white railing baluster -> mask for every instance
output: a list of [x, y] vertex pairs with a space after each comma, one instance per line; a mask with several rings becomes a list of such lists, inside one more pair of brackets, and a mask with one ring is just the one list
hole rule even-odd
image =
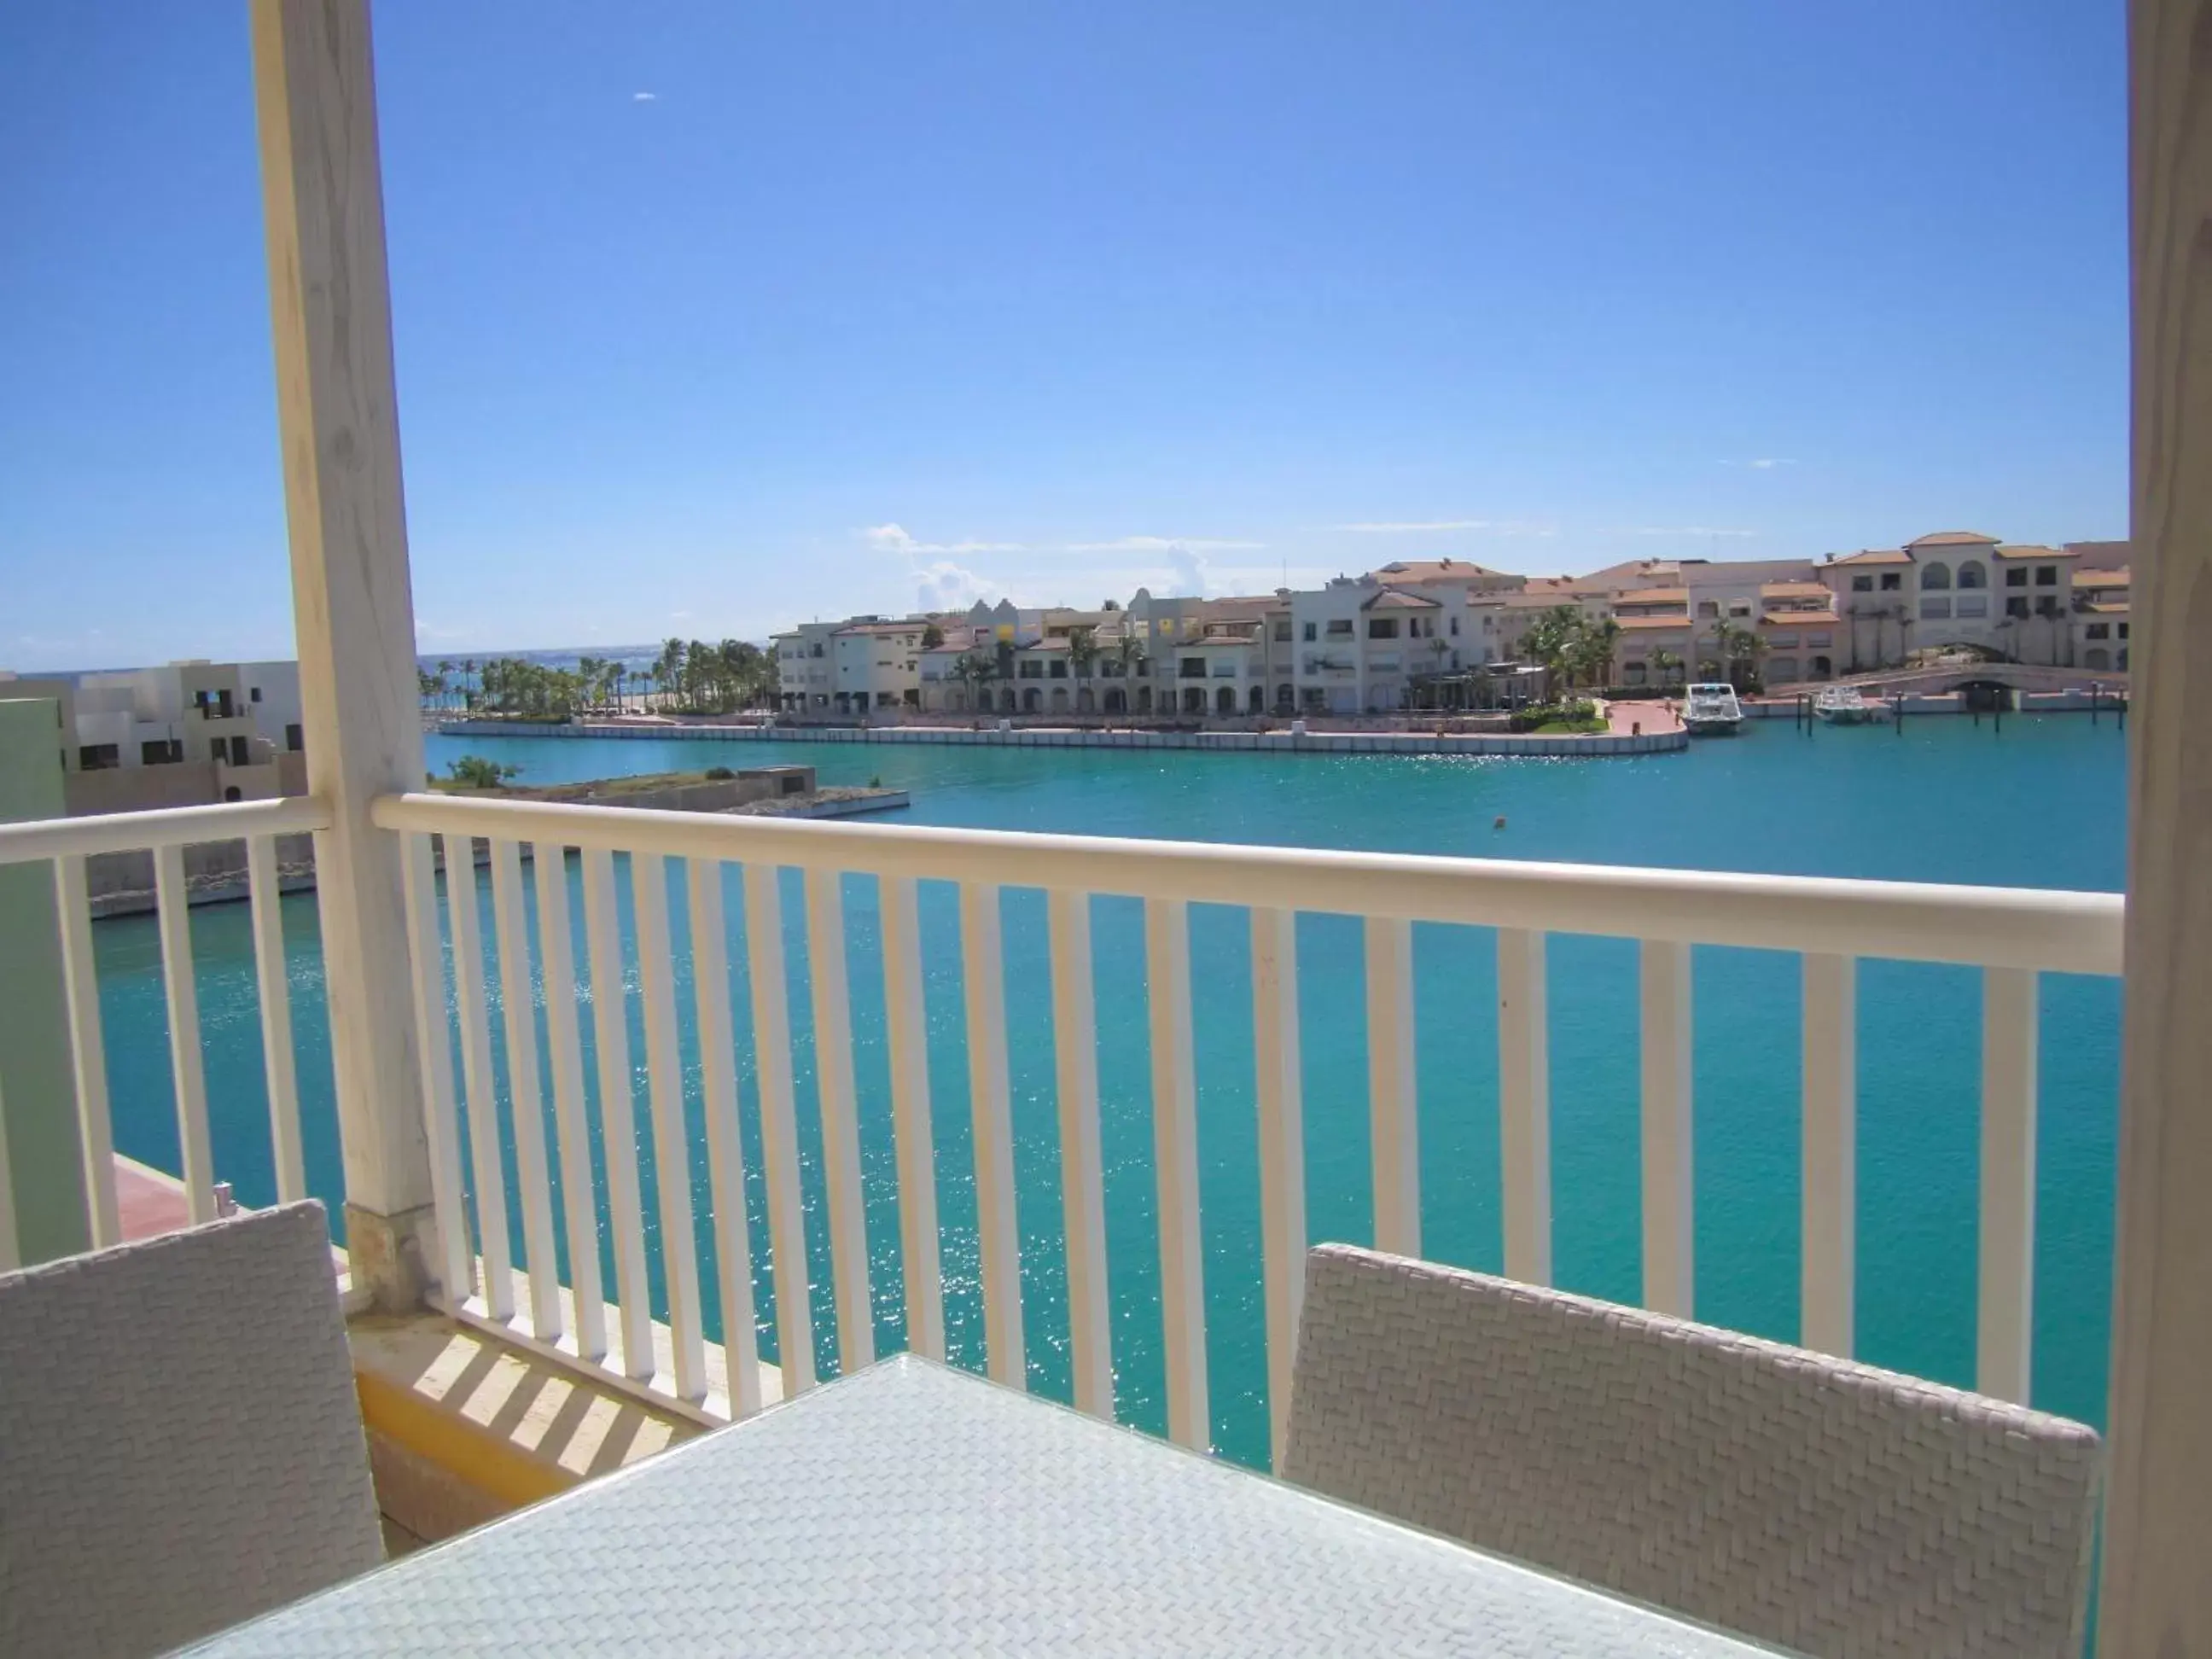
[[440, 1241], [441, 1298], [449, 1312], [465, 1302], [474, 1288], [474, 1265], [464, 1198], [465, 1188], [455, 1111], [445, 961], [438, 919], [434, 854], [430, 836], [406, 831], [402, 846], [403, 898], [409, 938], [412, 990], [434, 1209]]
[[510, 1104], [530, 1296], [532, 1334], [539, 1342], [556, 1342], [564, 1328], [552, 1214], [550, 1172], [546, 1152], [531, 953], [523, 904], [519, 842], [503, 838], [491, 842], [491, 866]]
[[702, 1108], [708, 1164], [723, 1335], [732, 1416], [743, 1418], [759, 1411], [763, 1406], [735, 1066], [735, 1049], [727, 969], [726, 923], [721, 864], [714, 860], [694, 859], [688, 863], [687, 879], [694, 983], [702, 1071]]
[[163, 967], [171, 1054], [188, 1216], [195, 1224], [216, 1218], [215, 1182], [190, 922], [188, 890], [182, 845], [159, 848], [155, 854], [158, 928]]
[[1549, 1146], [1548, 1035], [1545, 934], [1520, 929], [1500, 928], [1496, 937], [1499, 1043], [1501, 1206], [1505, 1276], [1524, 1283], [1548, 1286], [1553, 1278], [1551, 1161]]
[[1364, 922], [1371, 1160], [1374, 1193], [1374, 1240], [1377, 1250], [1418, 1257], [1420, 1248], [1419, 1142], [1412, 958], [1411, 922], [1370, 916]]
[[1856, 1107], [1856, 960], [1847, 957], [1808, 953], [1802, 961], [1802, 1222], [1800, 1342], [1804, 1347], [1849, 1358], [1855, 1341]]
[[54, 860], [55, 884], [85, 1188], [88, 1195], [93, 1247], [103, 1248], [122, 1242], [96, 958], [91, 935], [88, 892], [84, 855], [70, 854]]
[[919, 1354], [942, 1361], [945, 1347], [925, 1006], [915, 882], [908, 877], [884, 876], [878, 884], [889, 1054], [908, 1347]]
[[1977, 1389], [1981, 1393], [2025, 1405], [2029, 1400], [2031, 1380], [2038, 1076], [2037, 976], [2032, 970], [1993, 968], [1984, 970], [1984, 1000]]
[[690, 1170], [667, 908], [665, 860], [659, 854], [635, 854], [631, 866], [657, 1190], [659, 1202], [662, 1261], [668, 1299], [676, 1395], [690, 1402], [703, 1401], [707, 1389], [696, 1234], [690, 1196]]
[[634, 1079], [629, 1057], [627, 991], [622, 952], [613, 854], [589, 848], [582, 854], [586, 936], [599, 1094], [601, 1137], [606, 1174], [623, 1374], [634, 1380], [648, 1379], [655, 1370], [635, 1113]]
[[805, 875], [814, 1027], [814, 1045], [842, 1372], [849, 1374], [874, 1362], [873, 1318], [855, 1091], [853, 1074], [850, 1004], [840, 873], [814, 869]]
[[787, 1399], [816, 1385], [811, 1295], [797, 1138], [786, 969], [777, 869], [773, 865], [754, 864], [744, 867], [743, 880], [773, 1267], [777, 1307], [778, 1361]]
[[1644, 1286], [1645, 1305], [1653, 1310], [1687, 1319], [1693, 1315], [1694, 1265], [1692, 1243], [1692, 961], [1689, 945], [1644, 939], [1640, 945], [1640, 973]]
[[1279, 1468], [1285, 1452], [1297, 1329], [1302, 1307], [1306, 1234], [1301, 1049], [1295, 912], [1256, 908], [1251, 912], [1255, 1089], [1258, 1120], [1266, 1331], [1273, 1462]]
[[1193, 1449], [1207, 1449], [1211, 1442], [1200, 1218], [1196, 1146], [1194, 1061], [1191, 1009], [1188, 903], [1181, 900], [1146, 900], [1146, 945], [1155, 1158], [1158, 1191], [1165, 1378], [1170, 1437]]
[[1057, 889], [1048, 896], [1054, 1040], [1066, 1253], [1067, 1297], [1073, 1397], [1076, 1408], [1113, 1421], [1115, 1412], [1097, 1060], [1096, 1012], [1088, 893]]
[[494, 1085], [479, 906], [471, 836], [447, 833], [441, 837], [460, 1034], [464, 1085], [486, 1313], [495, 1321], [512, 1320], [515, 1309], [505, 1181]]
[[609, 1347], [600, 1262], [595, 1189], [591, 1163], [577, 1007], [580, 995], [575, 968], [565, 848], [556, 842], [533, 842], [533, 871], [538, 902], [539, 960], [546, 1006], [552, 1090], [577, 1353], [588, 1361], [604, 1360]]
[[988, 1373], [994, 1380], [1011, 1387], [1025, 1387], [1026, 1373], [1018, 1224], [1013, 1171], [999, 890], [994, 884], [963, 884], [960, 914], [981, 1288], [983, 1293]]
[[251, 914], [277, 1200], [292, 1203], [307, 1196], [281, 905], [281, 889], [274, 836], [255, 836], [246, 841]]

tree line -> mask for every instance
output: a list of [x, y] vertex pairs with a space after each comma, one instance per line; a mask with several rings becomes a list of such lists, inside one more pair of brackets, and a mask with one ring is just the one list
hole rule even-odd
[[[1541, 611], [1519, 641], [1518, 648], [1527, 660], [1544, 666], [1558, 689], [1605, 686], [1612, 678], [1612, 665], [1622, 629], [1617, 620], [1594, 620], [1570, 604]], [[1741, 690], [1757, 690], [1759, 683], [1759, 659], [1768, 647], [1754, 629], [1723, 617], [1703, 627], [1694, 620], [1688, 623], [1694, 669], [1700, 679], [1728, 679]], [[1652, 652], [1650, 662], [1662, 685], [1681, 683], [1686, 665], [1680, 654], [1662, 648]]]
[[720, 644], [670, 637], [650, 665], [635, 668], [623, 659], [581, 655], [573, 667], [555, 666], [514, 657], [441, 660], [434, 670], [418, 668], [418, 686], [425, 709], [462, 713], [566, 719], [584, 712], [727, 713], [773, 707], [778, 682], [775, 661], [762, 647], [746, 641], [724, 639]]

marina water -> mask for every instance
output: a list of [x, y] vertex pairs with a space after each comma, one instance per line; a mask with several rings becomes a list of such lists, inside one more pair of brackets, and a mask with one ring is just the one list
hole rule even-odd
[[[811, 763], [825, 784], [882, 783], [914, 792], [913, 809], [885, 822], [2005, 885], [2114, 890], [2124, 884], [2125, 741], [2111, 720], [2054, 716], [1978, 724], [1958, 717], [1803, 734], [1778, 721], [1673, 756], [1589, 761], [1124, 752], [969, 747], [433, 738], [434, 769], [468, 751], [519, 766], [537, 784], [714, 764]], [[1971, 1386], [1975, 1322], [1980, 980], [1970, 969], [1865, 961], [1859, 976], [1858, 1354], [1871, 1362]], [[1796, 1336], [1799, 1258], [1799, 964], [1795, 955], [1701, 946], [1695, 953], [1695, 1310], [1701, 1319], [1785, 1340]], [[2033, 1404], [2100, 1424], [2104, 1419], [2120, 1002], [2118, 981], [2042, 978]], [[1632, 1303], [1640, 1295], [1637, 954], [1632, 940], [1554, 936], [1548, 952], [1556, 1276], [1562, 1286]], [[1209, 1357], [1215, 1442], [1234, 1456], [1264, 1462], [1267, 1431], [1248, 937], [1242, 910], [1194, 905], [1192, 963]], [[1488, 930], [1416, 927], [1423, 1254], [1492, 1271], [1501, 1266], [1494, 959]], [[1164, 1428], [1140, 904], [1109, 896], [1094, 904], [1100, 1092], [1117, 1407], [1125, 1421]], [[1030, 1386], [1065, 1399], [1069, 1387], [1044, 896], [1006, 891], [1005, 963]], [[1308, 914], [1299, 922], [1309, 1223], [1315, 1240], [1371, 1237], [1362, 961], [1356, 920]], [[980, 1367], [982, 1346], [957, 907], [950, 885], [925, 882], [921, 902], [949, 1344], [955, 1359]], [[193, 914], [216, 1169], [247, 1205], [274, 1198], [246, 907], [224, 903]], [[155, 931], [150, 916], [96, 928], [118, 1150], [166, 1170], [179, 1167]], [[874, 882], [845, 878], [856, 1073], [878, 1347], [904, 1340]], [[342, 1190], [313, 897], [283, 902], [309, 1183], [338, 1221]], [[796, 873], [785, 872], [785, 913], [817, 1352], [836, 1352], [803, 930]], [[776, 1352], [739, 884], [726, 882], [742, 1119], [763, 1358]], [[696, 1050], [684, 1039], [704, 1309], [719, 1340]], [[665, 1315], [650, 1145], [640, 1146], [656, 1314]], [[678, 1002], [691, 1006], [680, 873], [672, 872]], [[495, 957], [487, 875], [478, 873], [487, 957]], [[643, 1124], [641, 1018], [629, 1009]], [[597, 1106], [588, 1017], [585, 1075]]]

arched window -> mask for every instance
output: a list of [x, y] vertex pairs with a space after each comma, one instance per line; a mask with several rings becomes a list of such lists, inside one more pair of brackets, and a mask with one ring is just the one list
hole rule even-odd
[[1249, 690], [1248, 698], [1249, 712], [1254, 714], [1265, 713], [1265, 694], [1263, 687], [1255, 684]]
[[1218, 689], [1215, 698], [1215, 712], [1222, 715], [1234, 715], [1237, 712], [1237, 700], [1233, 687], [1224, 686]]
[[1961, 589], [1982, 589], [1987, 586], [1986, 569], [1979, 561], [1968, 560], [1961, 563], [1957, 574], [1957, 586]]
[[1949, 590], [1952, 586], [1952, 574], [1948, 566], [1939, 562], [1927, 564], [1921, 568], [1919, 585], [1923, 590]]

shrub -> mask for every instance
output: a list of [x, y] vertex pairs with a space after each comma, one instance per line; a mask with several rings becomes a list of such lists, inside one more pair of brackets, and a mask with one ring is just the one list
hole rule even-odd
[[502, 783], [520, 775], [521, 769], [518, 766], [501, 764], [484, 757], [471, 755], [450, 763], [449, 773], [452, 781], [460, 787], [474, 789], [496, 788]]
[[737, 775], [732, 769], [726, 766], [718, 765], [707, 769], [704, 774], [706, 780], [718, 781], [732, 780]]

